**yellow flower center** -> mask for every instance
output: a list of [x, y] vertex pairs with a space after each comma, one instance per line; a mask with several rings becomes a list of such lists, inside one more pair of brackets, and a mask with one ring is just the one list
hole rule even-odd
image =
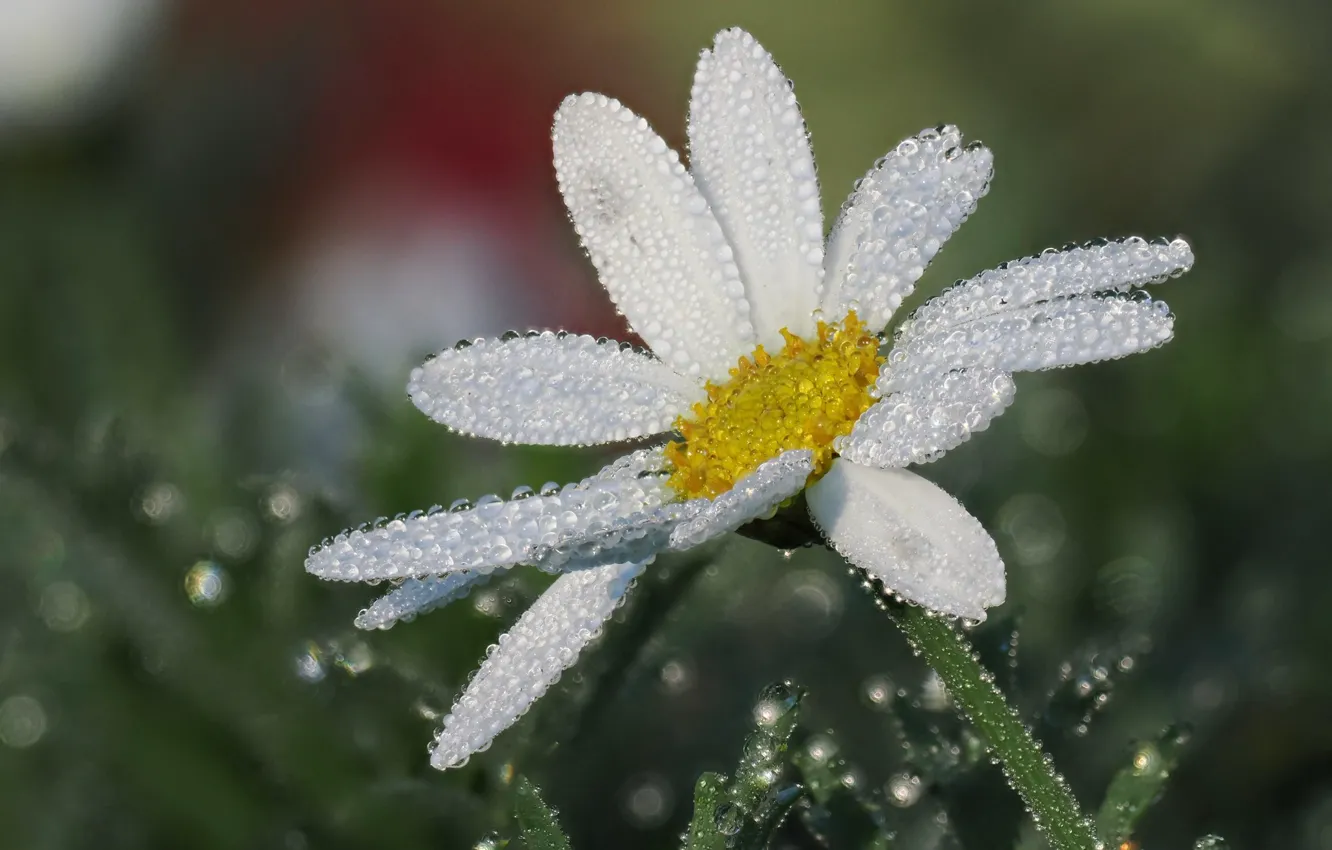
[[683, 498], [717, 497], [764, 462], [792, 449], [811, 449], [814, 454], [814, 480], [826, 473], [834, 457], [833, 440], [850, 432], [859, 417], [875, 400], [871, 393], [883, 358], [878, 354], [879, 341], [851, 311], [841, 324], [818, 323], [814, 340], [801, 339], [782, 329], [785, 344], [779, 354], [769, 355], [761, 344], [750, 356], [741, 358], [725, 383], [706, 383], [707, 401], [694, 404], [691, 413], [677, 418], [675, 428], [684, 439], [666, 445], [665, 453], [673, 468], [667, 483]]

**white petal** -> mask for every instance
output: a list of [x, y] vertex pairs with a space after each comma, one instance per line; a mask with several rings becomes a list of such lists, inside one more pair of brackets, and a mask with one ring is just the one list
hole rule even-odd
[[1194, 258], [1191, 248], [1184, 239], [1149, 242], [1137, 236], [1121, 241], [1094, 243], [1062, 250], [1048, 250], [1037, 256], [1016, 260], [955, 285], [923, 305], [899, 330], [900, 338], [924, 335], [968, 321], [1038, 303], [1072, 296], [1114, 292], [1156, 283], [1181, 275], [1192, 267]]
[[688, 125], [691, 172], [733, 247], [751, 307], [753, 324], [760, 343], [780, 349], [783, 341], [778, 331], [784, 327], [800, 337], [811, 337], [823, 256], [823, 219], [813, 156], [793, 88], [766, 50], [747, 32], [731, 28], [718, 33], [713, 49], [702, 52], [694, 79]]
[[440, 770], [460, 766], [474, 753], [485, 748], [501, 732], [514, 723], [572, 665], [583, 648], [597, 636], [644, 566], [640, 564], [616, 564], [564, 574], [558, 578], [499, 640], [460, 696], [436, 737], [431, 756], [432, 765]]
[[668, 472], [668, 465], [661, 446], [654, 446], [631, 452], [618, 458], [588, 478], [579, 483], [579, 487], [585, 487], [594, 482], [609, 480], [646, 477], [651, 474]]
[[493, 574], [482, 573], [460, 572], [445, 576], [420, 579], [407, 579], [398, 587], [377, 599], [355, 619], [355, 626], [362, 629], [387, 629], [399, 621], [405, 621], [464, 597], [478, 586], [488, 582]]
[[351, 581], [423, 577], [465, 571], [484, 572], [530, 562], [554, 570], [563, 565], [577, 547], [595, 546], [599, 555], [612, 543], [639, 541], [644, 525], [668, 520], [674, 495], [660, 475], [635, 476], [629, 466], [616, 469], [623, 477], [598, 476], [548, 495], [529, 495], [505, 501], [491, 495], [464, 509], [413, 515], [371, 527], [345, 531], [310, 552], [305, 569], [323, 579]]
[[556, 114], [553, 137], [557, 178], [572, 219], [605, 287], [636, 331], [664, 362], [680, 373], [704, 379], [725, 378], [740, 356], [748, 354], [755, 346], [748, 305], [733, 254], [713, 214], [678, 157], [644, 120], [606, 96], [587, 94], [566, 99]]
[[850, 462], [883, 468], [930, 462], [969, 439], [972, 434], [983, 430], [1012, 403], [1015, 389], [1011, 375], [994, 369], [979, 368], [934, 374], [911, 383], [905, 390], [888, 393], [861, 416], [851, 433], [835, 443], [839, 455]]
[[838, 459], [827, 475], [806, 491], [810, 512], [832, 546], [847, 560], [883, 582], [887, 589], [907, 600], [942, 613], [977, 620], [985, 619], [985, 609], [1002, 603], [1005, 595], [1004, 569], [995, 544], [977, 520], [952, 496], [915, 473], [899, 469], [876, 470]]
[[504, 340], [483, 340], [446, 350], [412, 371], [408, 386], [409, 397], [423, 413], [461, 433], [509, 442], [551, 445], [595, 444], [636, 438], [669, 430], [673, 421], [703, 395], [699, 387], [650, 356], [611, 341], [549, 332]]
[[656, 507], [647, 507], [638, 511], [609, 518], [599, 515], [579, 528], [564, 535], [558, 544], [547, 547], [538, 547], [533, 554], [533, 565], [547, 572], [554, 572], [581, 569], [629, 560], [648, 560], [667, 547], [672, 530], [683, 520], [693, 515], [699, 508], [685, 503], [669, 503]]
[[[398, 587], [377, 599], [357, 617], [355, 624], [362, 629], [386, 629], [403, 620], [409, 620], [468, 595], [477, 587], [486, 583], [493, 577], [493, 573], [463, 571], [435, 577], [405, 579]], [[577, 486], [584, 489], [596, 482], [628, 478], [659, 473], [665, 463], [661, 448], [650, 448], [636, 451], [620, 458]], [[560, 550], [561, 566], [568, 568], [585, 566], [568, 564], [570, 550], [578, 547], [567, 544]], [[533, 558], [546, 568], [555, 559], [552, 552], [543, 550], [541, 555], [534, 553]], [[598, 551], [605, 551], [613, 548], [602, 534]], [[662, 549], [667, 528], [656, 541]]]
[[813, 469], [813, 454], [808, 450], [792, 450], [762, 464], [754, 472], [743, 478], [730, 490], [713, 500], [695, 500], [704, 504], [696, 515], [676, 526], [670, 537], [670, 548], [680, 550], [695, 547], [713, 538], [737, 529], [752, 520], [767, 516], [781, 504], [801, 491]]
[[1164, 301], [1151, 301], [1143, 291], [1132, 298], [1124, 296], [1079, 296], [1036, 304], [988, 316], [922, 335], [904, 335], [889, 356], [890, 368], [896, 372], [928, 375], [941, 369], [986, 366], [1009, 372], [1028, 371], [1075, 365], [1116, 358], [1155, 348], [1171, 339], [1174, 319]]
[[871, 330], [881, 329], [914, 286], [940, 247], [972, 212], [988, 188], [994, 167], [991, 151], [975, 142], [965, 147], [957, 127], [945, 126], [903, 141], [861, 180], [843, 209], [829, 239], [821, 306], [825, 315], [837, 319], [853, 308]]

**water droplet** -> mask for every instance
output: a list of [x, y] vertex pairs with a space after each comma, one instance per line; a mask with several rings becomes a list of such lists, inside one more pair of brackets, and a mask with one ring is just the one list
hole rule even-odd
[[890, 778], [885, 786], [885, 792], [889, 801], [894, 805], [903, 808], [912, 806], [920, 799], [922, 792], [922, 783], [920, 777], [908, 771], [903, 771]]
[[789, 681], [771, 684], [764, 688], [753, 710], [754, 721], [764, 728], [774, 727], [798, 704], [800, 697], [798, 689]]
[[297, 652], [293, 660], [295, 672], [299, 678], [308, 683], [315, 683], [325, 679], [327, 672], [323, 659], [323, 650], [318, 644], [311, 640], [304, 643]]
[[885, 711], [890, 708], [894, 699], [896, 687], [890, 678], [884, 675], [876, 675], [868, 678], [862, 685], [861, 694], [866, 704], [874, 710]]
[[503, 615], [505, 607], [503, 595], [495, 589], [484, 589], [472, 594], [472, 605], [477, 612], [489, 617], [497, 617]]
[[224, 602], [229, 592], [229, 582], [227, 573], [221, 566], [210, 560], [202, 560], [195, 563], [186, 574], [184, 581], [184, 588], [188, 598], [197, 607], [214, 607]]
[[771, 760], [777, 754], [777, 744], [771, 736], [760, 734], [753, 734], [746, 739], [742, 752], [742, 758], [752, 765], [757, 766]]
[[745, 815], [738, 805], [730, 802], [723, 802], [716, 807], [714, 814], [714, 825], [718, 832], [726, 836], [733, 836], [739, 833], [745, 823]]
[[809, 758], [817, 763], [825, 763], [836, 755], [838, 748], [836, 742], [830, 737], [826, 735], [815, 735], [809, 739], [805, 746], [805, 751]]
[[1134, 753], [1132, 763], [1134, 772], [1140, 775], [1158, 772], [1162, 767], [1162, 756], [1154, 744], [1144, 742]]

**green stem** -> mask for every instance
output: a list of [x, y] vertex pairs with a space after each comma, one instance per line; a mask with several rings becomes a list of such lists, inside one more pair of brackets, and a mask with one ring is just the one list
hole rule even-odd
[[993, 683], [993, 677], [981, 666], [968, 643], [946, 618], [933, 615], [920, 607], [889, 602], [886, 607], [889, 615], [904, 633], [912, 646], [936, 671], [952, 698], [987, 740], [992, 753], [999, 759], [1010, 782], [1019, 794], [1036, 824], [1055, 850], [1095, 850], [1097, 846], [1091, 822], [1086, 818], [1068, 786], [1017, 714]]

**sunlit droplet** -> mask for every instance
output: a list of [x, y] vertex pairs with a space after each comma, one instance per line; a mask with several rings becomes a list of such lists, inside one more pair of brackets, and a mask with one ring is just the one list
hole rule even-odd
[[789, 683], [775, 683], [765, 687], [753, 710], [753, 716], [756, 723], [765, 728], [772, 728], [795, 707], [799, 700], [797, 689]]
[[185, 592], [191, 603], [198, 607], [214, 607], [224, 602], [229, 592], [229, 583], [226, 571], [218, 564], [209, 560], [201, 560], [192, 566], [185, 576], [184, 583]]
[[1160, 766], [1162, 762], [1161, 754], [1153, 744], [1142, 744], [1134, 754], [1132, 764], [1134, 772], [1141, 775], [1156, 771]]
[[330, 645], [330, 650], [335, 664], [351, 676], [356, 676], [367, 671], [373, 667], [374, 661], [373, 654], [367, 642], [357, 639], [345, 643], [341, 642]]
[[315, 683], [323, 680], [328, 675], [323, 659], [323, 650], [313, 641], [306, 641], [298, 651], [294, 659], [294, 667], [297, 677], [309, 683]]
[[897, 774], [889, 779], [885, 786], [885, 790], [888, 800], [896, 806], [904, 808], [914, 805], [920, 798], [922, 791], [922, 785], [920, 777], [905, 771]]
[[826, 735], [815, 735], [805, 744], [805, 750], [810, 759], [818, 763], [825, 763], [835, 756], [838, 750], [836, 742], [830, 737]]
[[865, 701], [869, 707], [879, 711], [885, 711], [890, 708], [895, 697], [896, 686], [886, 675], [874, 675], [864, 681], [861, 692]]
[[499, 617], [503, 612], [504, 606], [502, 597], [498, 591], [486, 589], [472, 594], [472, 605], [477, 612], [489, 617]]

